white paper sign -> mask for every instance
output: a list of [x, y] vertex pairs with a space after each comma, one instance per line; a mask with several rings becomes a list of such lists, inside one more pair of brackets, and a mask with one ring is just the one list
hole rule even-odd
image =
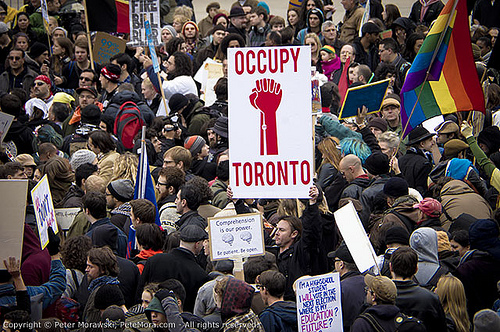
[[334, 212], [335, 220], [345, 242], [360, 272], [365, 272], [376, 264], [376, 255], [363, 226], [351, 201], [348, 204]]
[[24, 227], [26, 207], [26, 202], [28, 187], [28, 180], [0, 180], [0, 194], [2, 198], [0, 200], [0, 209], [2, 216], [0, 219], [0, 242], [2, 245], [2, 250], [0, 250], [0, 269], [5, 269], [3, 262], [11, 256], [21, 260]]
[[229, 64], [228, 68], [229, 84], [229, 139], [231, 146], [230, 153], [230, 182], [235, 198], [307, 198], [313, 175], [313, 146], [310, 62], [310, 48], [306, 46], [289, 46], [285, 47], [243, 48], [228, 48]]
[[0, 143], [2, 143], [14, 119], [14, 116], [8, 114], [3, 112], [0, 112]]
[[245, 257], [263, 255], [265, 250], [263, 232], [262, 216], [258, 213], [252, 214], [243, 214], [221, 218], [208, 218], [211, 260], [219, 260], [233, 258], [237, 256], [241, 256]]
[[148, 43], [144, 26], [144, 21], [147, 20], [150, 22], [151, 30], [151, 37], [154, 45], [156, 46], [161, 43], [160, 16], [159, 9], [159, 0], [129, 0], [129, 13], [130, 35], [130, 39], [129, 46], [147, 46]]
[[73, 222], [76, 215], [82, 210], [79, 208], [61, 208], [59, 209], [55, 209], [55, 214], [57, 222], [62, 229], [63, 230], [69, 230], [69, 229]]
[[43, 250], [49, 241], [48, 234], [48, 227], [51, 227], [56, 235], [58, 232], [58, 228], [52, 198], [50, 191], [47, 175], [44, 175], [35, 187], [31, 190], [31, 194], [34, 207], [41, 245]]
[[312, 277], [305, 277], [299, 278], [296, 282], [296, 299], [297, 309], [298, 331], [320, 331], [343, 332], [340, 279], [339, 273], [335, 272]]

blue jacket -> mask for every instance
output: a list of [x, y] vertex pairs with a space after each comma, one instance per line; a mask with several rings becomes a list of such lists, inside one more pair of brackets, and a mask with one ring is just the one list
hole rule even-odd
[[266, 332], [280, 332], [278, 331], [287, 332], [298, 331], [297, 318], [297, 314], [296, 303], [289, 301], [279, 301], [266, 308], [259, 314], [259, 318]]
[[124, 258], [126, 257], [127, 249], [127, 237], [123, 231], [111, 223], [110, 219], [106, 217], [97, 221], [89, 227], [88, 232], [85, 234], [92, 239], [92, 234], [97, 227], [104, 225], [110, 225], [116, 228], [117, 230], [117, 241], [116, 245], [117, 255]]
[[[26, 286], [29, 297], [32, 297], [42, 293], [44, 294], [43, 299], [43, 309], [46, 309], [49, 305], [53, 303], [62, 295], [66, 288], [66, 269], [60, 260], [51, 260], [51, 269], [49, 279], [50, 280], [40, 286]], [[7, 284], [3, 285], [0, 285], [0, 306], [13, 305], [16, 301], [15, 292], [15, 287], [11, 284]]]

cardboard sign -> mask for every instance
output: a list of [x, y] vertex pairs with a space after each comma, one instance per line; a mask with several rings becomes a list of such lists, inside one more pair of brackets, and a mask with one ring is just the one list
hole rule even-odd
[[201, 85], [201, 93], [200, 98], [205, 101], [205, 105], [212, 105], [216, 101], [216, 97], [214, 87], [217, 82], [220, 78], [224, 76], [222, 63], [217, 62], [213, 59], [207, 58], [202, 65], [194, 77], [195, 81], [199, 82]]
[[335, 220], [345, 242], [360, 272], [365, 272], [376, 264], [376, 255], [356, 211], [351, 201], [348, 204], [334, 212]]
[[14, 116], [8, 114], [3, 112], [0, 112], [0, 144], [2, 143], [14, 119]]
[[69, 230], [69, 229], [73, 222], [75, 217], [82, 210], [79, 208], [61, 208], [59, 209], [55, 209], [55, 215], [57, 222], [61, 228], [61, 229], [65, 231]]
[[230, 156], [230, 182], [235, 198], [308, 198], [308, 194], [313, 178], [313, 132], [312, 134], [310, 51], [309, 46], [289, 46], [285, 47], [243, 48], [228, 49], [229, 103], [229, 139], [231, 143]]
[[335, 272], [312, 277], [305, 277], [299, 278], [296, 282], [296, 299], [297, 309], [298, 331], [320, 331], [343, 332], [341, 301], [340, 276]]
[[360, 110], [362, 106], [368, 107], [368, 114], [379, 111], [383, 100], [387, 92], [390, 80], [387, 79], [382, 81], [363, 85], [348, 89], [340, 113], [339, 119], [343, 119], [356, 116], [358, 112], [358, 107]]
[[161, 42], [159, 0], [130, 0], [129, 5], [130, 39], [129, 45], [134, 47], [141, 46], [147, 46], [147, 38], [144, 21], [148, 20], [151, 27], [151, 34], [154, 46], [158, 46]]
[[41, 245], [42, 250], [49, 243], [48, 233], [48, 227], [51, 227], [56, 235], [58, 232], [58, 228], [52, 198], [50, 191], [47, 175], [44, 175], [35, 187], [31, 190], [31, 194], [34, 207]]
[[2, 250], [0, 250], [0, 269], [5, 269], [3, 262], [11, 256], [21, 260], [24, 227], [26, 207], [26, 201], [28, 189], [28, 180], [0, 180], [0, 194], [2, 198], [0, 201], [0, 210], [2, 214], [2, 218], [0, 218], [0, 242], [2, 245]]
[[105, 64], [110, 62], [110, 58], [115, 55], [121, 53], [125, 52], [126, 46], [126, 41], [120, 38], [111, 35], [105, 32], [98, 31], [96, 35], [93, 47], [93, 53], [94, 61], [100, 64]]
[[210, 244], [210, 255], [212, 260], [219, 260], [233, 258], [237, 256], [241, 256], [246, 257], [263, 255], [265, 251], [262, 217], [260, 213], [255, 213], [251, 214], [242, 214], [234, 216], [219, 218], [209, 218], [208, 221]]

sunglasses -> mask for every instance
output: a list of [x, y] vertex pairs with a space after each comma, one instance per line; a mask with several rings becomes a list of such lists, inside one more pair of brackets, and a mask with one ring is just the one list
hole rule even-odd
[[43, 82], [35, 82], [34, 85], [37, 86], [41, 86], [47, 83]]

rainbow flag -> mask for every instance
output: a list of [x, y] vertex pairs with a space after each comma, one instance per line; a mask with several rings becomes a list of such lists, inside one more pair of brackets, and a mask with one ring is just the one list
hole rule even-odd
[[467, 14], [466, 0], [449, 0], [434, 23], [409, 70], [400, 94], [402, 102], [401, 118], [404, 138], [413, 129], [426, 120], [435, 116], [452, 113], [459, 111], [469, 111], [473, 110], [485, 112], [484, 98], [473, 58]]

